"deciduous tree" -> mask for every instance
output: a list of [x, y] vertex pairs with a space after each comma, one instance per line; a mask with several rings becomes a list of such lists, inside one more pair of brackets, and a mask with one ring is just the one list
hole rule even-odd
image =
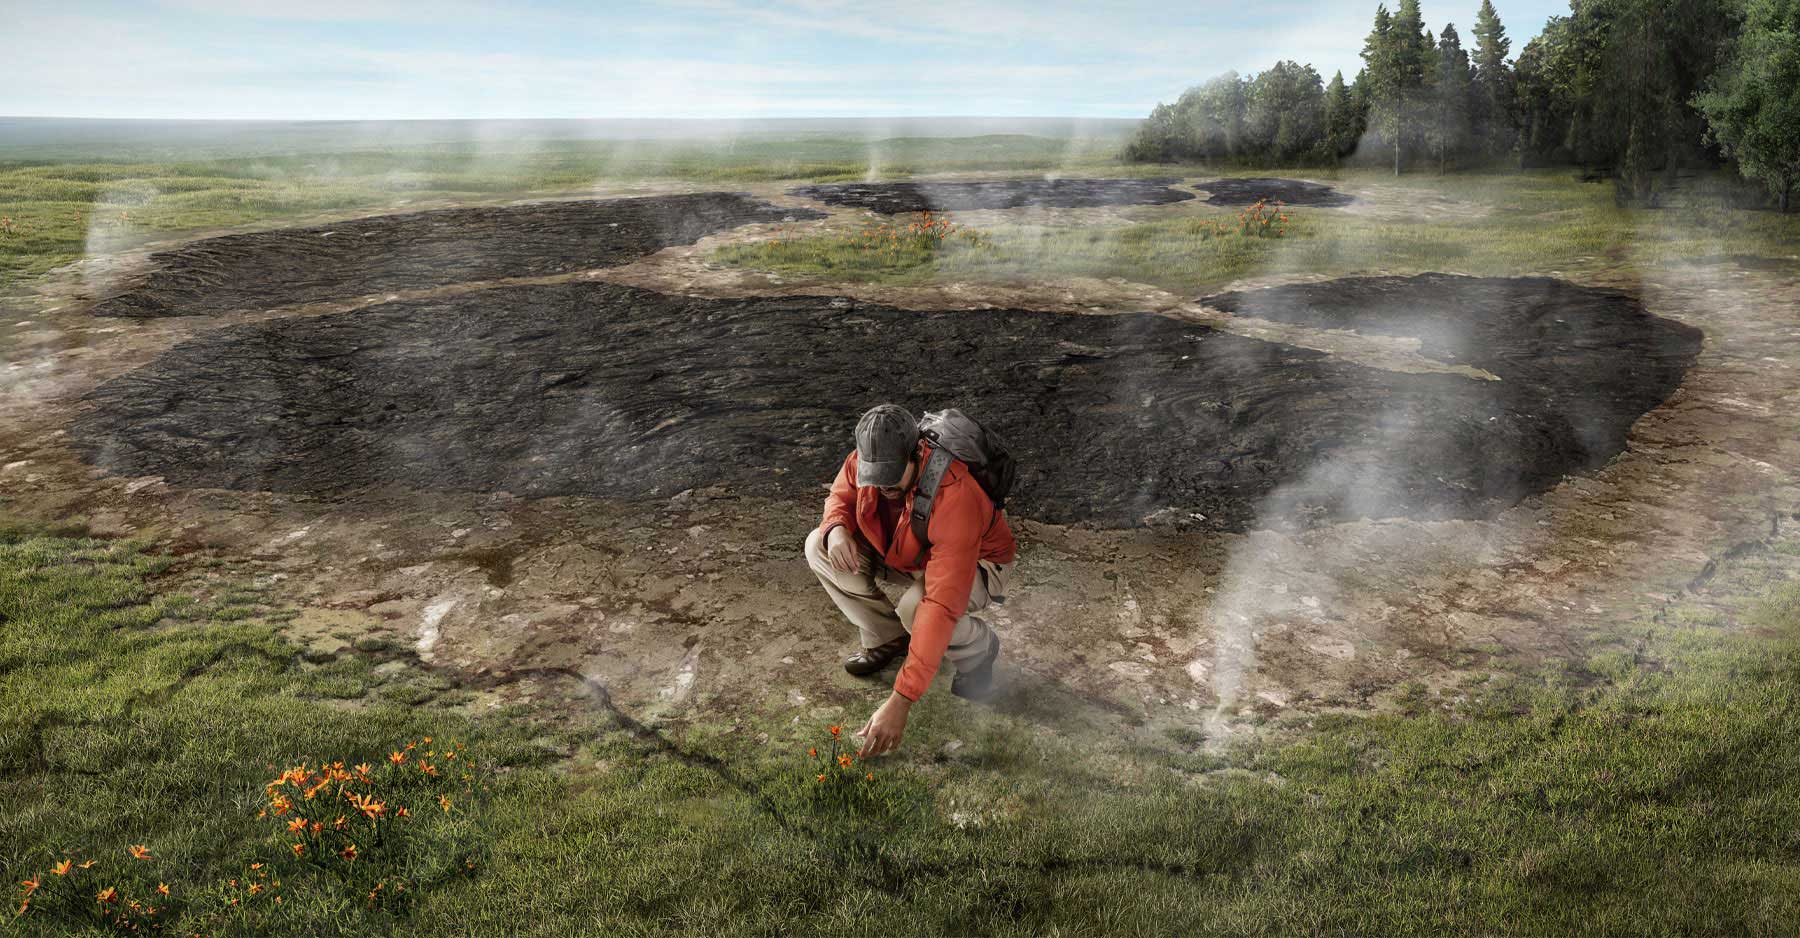
[[1742, 175], [1762, 181], [1777, 196], [1780, 212], [1790, 211], [1791, 194], [1800, 178], [1800, 0], [1749, 0], [1744, 26], [1726, 54], [1724, 64], [1694, 101], [1709, 125], [1709, 133], [1736, 162]]

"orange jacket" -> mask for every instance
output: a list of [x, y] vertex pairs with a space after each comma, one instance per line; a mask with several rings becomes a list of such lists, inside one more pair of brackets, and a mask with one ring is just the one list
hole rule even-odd
[[[907, 573], [925, 570], [924, 594], [914, 616], [908, 657], [897, 678], [894, 691], [915, 702], [925, 691], [938, 669], [956, 623], [966, 611], [979, 559], [1008, 564], [1016, 558], [1016, 543], [1003, 512], [998, 511], [962, 461], [952, 460], [940, 483], [928, 527], [928, 545], [922, 563], [916, 563], [920, 549], [910, 521], [914, 492], [908, 492], [893, 532], [882, 532], [878, 511], [881, 495], [875, 487], [857, 487], [857, 453], [850, 451], [826, 498], [820, 530], [827, 537], [834, 526], [844, 525], [895, 570]], [[931, 451], [929, 443], [921, 439], [917, 453], [918, 466], [921, 471]]]

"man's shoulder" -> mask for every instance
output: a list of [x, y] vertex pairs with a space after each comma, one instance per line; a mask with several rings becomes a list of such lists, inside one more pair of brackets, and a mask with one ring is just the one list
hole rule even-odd
[[954, 461], [941, 479], [933, 500], [932, 518], [934, 522], [941, 516], [955, 516], [959, 522], [965, 518], [973, 522], [984, 523], [993, 504], [983, 489], [960, 461]]

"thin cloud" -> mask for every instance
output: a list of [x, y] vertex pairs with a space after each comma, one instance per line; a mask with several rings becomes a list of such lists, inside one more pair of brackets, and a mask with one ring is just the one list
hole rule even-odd
[[[681, 0], [656, 4], [549, 2], [503, 6], [471, 0], [447, 0], [427, 6], [399, 0], [171, 0], [94, 15], [77, 3], [13, 0], [6, 17], [12, 34], [80, 37], [79, 43], [18, 43], [3, 108], [15, 115], [303, 118], [876, 116], [959, 115], [1133, 117], [1226, 69], [1248, 74], [1287, 58], [1354, 76], [1373, 2], [1168, 5], [1137, 0], [1101, 5], [1049, 2], [929, 0], [907, 5], [838, 3], [831, 0]], [[1519, 50], [1542, 18], [1502, 10]], [[1472, 17], [1472, 0], [1456, 0], [1455, 7], [1426, 6], [1436, 30], [1443, 14]], [[1554, 0], [1518, 0], [1554, 10]]]

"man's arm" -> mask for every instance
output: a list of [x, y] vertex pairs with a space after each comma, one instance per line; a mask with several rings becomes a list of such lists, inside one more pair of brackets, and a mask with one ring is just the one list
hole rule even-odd
[[956, 623], [966, 611], [978, 567], [981, 533], [988, 513], [986, 500], [973, 481], [968, 479], [942, 489], [934, 506], [928, 534], [931, 544], [924, 573], [924, 595], [915, 612], [907, 660], [896, 679], [895, 692], [915, 703], [925, 691], [939, 668]]
[[855, 516], [857, 461], [857, 452], [853, 449], [847, 457], [832, 485], [830, 493], [825, 500], [820, 530], [822, 536], [828, 538], [833, 527], [842, 525], [855, 532]]

